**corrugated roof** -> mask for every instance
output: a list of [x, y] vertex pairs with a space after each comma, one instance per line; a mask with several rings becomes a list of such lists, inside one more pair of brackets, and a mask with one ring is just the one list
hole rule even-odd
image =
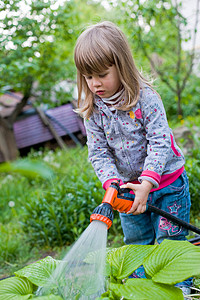
[[[41, 142], [45, 142], [54, 138], [47, 126], [44, 125], [40, 118], [38, 114], [28, 116], [15, 122], [14, 125], [14, 132], [16, 140], [17, 146], [19, 149], [41, 143]], [[81, 131], [83, 135], [86, 135], [85, 128], [82, 122], [77, 115], [73, 110], [73, 106], [71, 104], [67, 104], [62, 106], [47, 110], [46, 112], [51, 118], [51, 122], [59, 136], [63, 136], [67, 135], [67, 132], [73, 133]]]

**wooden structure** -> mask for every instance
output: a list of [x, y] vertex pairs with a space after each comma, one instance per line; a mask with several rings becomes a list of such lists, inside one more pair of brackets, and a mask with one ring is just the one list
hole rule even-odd
[[[27, 147], [31, 147], [38, 144], [56, 139], [57, 143], [62, 148], [66, 147], [61, 137], [68, 136], [73, 139], [76, 144], [80, 144], [80, 141], [76, 138], [76, 133], [80, 133], [84, 136], [86, 136], [85, 128], [81, 119], [73, 110], [74, 108], [71, 103], [62, 106], [50, 109], [43, 111], [39, 108], [35, 109], [30, 106], [21, 113], [16, 120], [13, 125], [13, 129], [15, 140], [16, 145], [19, 150]], [[6, 161], [5, 152], [4, 150], [4, 156], [0, 147], [0, 162]], [[2, 129], [1, 124], [0, 125], [0, 134]], [[12, 143], [10, 143], [8, 147], [12, 147]]]

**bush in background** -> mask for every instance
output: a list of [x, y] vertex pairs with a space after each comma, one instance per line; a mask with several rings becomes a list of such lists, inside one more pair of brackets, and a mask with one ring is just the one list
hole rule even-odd
[[[61, 246], [73, 243], [86, 228], [89, 224], [91, 215], [95, 207], [101, 203], [105, 192], [92, 167], [87, 158], [87, 147], [83, 149], [77, 148], [68, 150], [67, 152], [58, 150], [54, 153], [51, 151], [41, 156], [36, 153], [32, 153], [32, 157], [43, 160], [49, 164], [54, 169], [55, 175], [50, 182], [46, 183], [46, 187], [42, 190], [37, 188], [28, 195], [25, 196], [23, 208], [23, 219], [22, 223], [23, 229], [27, 234], [32, 244], [36, 243], [42, 247], [46, 246], [50, 247], [57, 246]], [[114, 239], [114, 235], [121, 233], [120, 218], [116, 215], [110, 234], [110, 240]]]

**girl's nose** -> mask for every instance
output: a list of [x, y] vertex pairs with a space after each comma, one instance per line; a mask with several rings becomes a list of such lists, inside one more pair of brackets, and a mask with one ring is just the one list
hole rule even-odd
[[93, 78], [93, 86], [96, 87], [101, 86], [101, 81], [97, 78]]

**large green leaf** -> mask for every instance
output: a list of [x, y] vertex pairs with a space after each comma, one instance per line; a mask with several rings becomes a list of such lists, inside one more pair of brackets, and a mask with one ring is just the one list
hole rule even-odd
[[60, 261], [56, 260], [49, 256], [47, 256], [47, 257], [39, 261], [29, 265], [20, 270], [16, 271], [15, 274], [17, 276], [24, 277], [26, 278], [34, 284], [38, 286], [44, 286], [45, 284], [49, 279], [55, 270], [57, 266], [61, 263]]
[[62, 300], [64, 299], [59, 296], [54, 295], [50, 294], [52, 295], [42, 296], [37, 297], [37, 300]]
[[53, 171], [46, 165], [40, 162], [40, 163], [26, 159], [23, 160], [17, 160], [13, 162], [7, 162], [0, 165], [0, 172], [17, 173], [27, 177], [33, 178], [37, 176], [47, 179], [51, 178], [53, 175]]
[[107, 263], [108, 263], [110, 267], [110, 271], [112, 276], [117, 278], [118, 279], [122, 279], [127, 277], [135, 270], [141, 265], [142, 265], [145, 258], [152, 253], [152, 251], [158, 247], [158, 245], [127, 245], [119, 248], [115, 248], [108, 252], [107, 257]]
[[12, 277], [10, 278], [5, 279], [1, 281], [0, 282], [0, 300], [24, 300], [29, 299], [32, 297], [33, 293], [33, 287], [32, 283], [25, 278]]
[[162, 284], [158, 284], [154, 282], [150, 279], [141, 279], [135, 278], [137, 279], [130, 279], [124, 284], [115, 284], [111, 283], [110, 288], [115, 294], [121, 298], [122, 297], [127, 300], [160, 300], [184, 300], [183, 295], [181, 290], [175, 287], [167, 285]]
[[195, 246], [190, 243], [186, 241], [180, 241], [164, 240], [154, 252], [150, 256], [145, 259], [144, 266], [147, 273], [151, 276], [153, 281], [161, 283], [170, 284], [175, 284], [184, 280], [190, 277], [200, 275], [200, 247]]

